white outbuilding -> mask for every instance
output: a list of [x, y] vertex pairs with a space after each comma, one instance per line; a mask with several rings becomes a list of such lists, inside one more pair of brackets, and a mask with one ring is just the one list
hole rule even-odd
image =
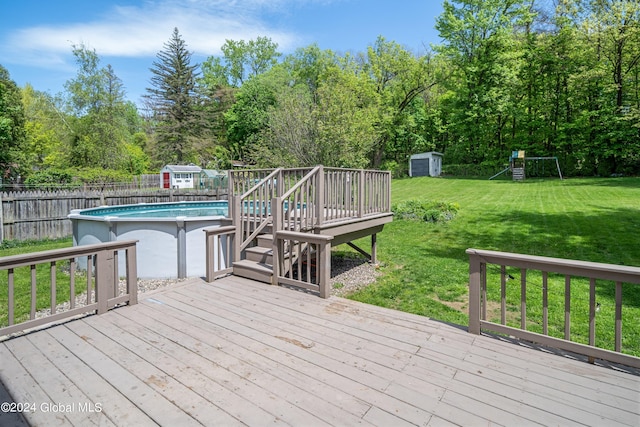
[[199, 181], [200, 174], [202, 170], [200, 167], [193, 165], [165, 165], [160, 172], [161, 178], [161, 188], [167, 189], [172, 188], [178, 188], [182, 189], [189, 188], [195, 188]]
[[440, 176], [442, 169], [442, 164], [443, 154], [438, 152], [426, 152], [424, 153], [415, 154], [410, 157], [409, 168], [409, 177], [429, 176], [434, 177]]

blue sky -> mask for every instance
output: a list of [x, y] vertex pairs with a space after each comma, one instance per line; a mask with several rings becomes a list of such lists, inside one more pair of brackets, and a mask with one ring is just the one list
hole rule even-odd
[[339, 53], [364, 51], [380, 35], [397, 42], [413, 52], [421, 53], [432, 44], [440, 42], [434, 26], [436, 17], [442, 12], [441, 0], [155, 0], [0, 0], [0, 64], [8, 70], [11, 78], [20, 86], [30, 83], [34, 88], [54, 95], [62, 91], [66, 81], [74, 77], [77, 71], [71, 51], [72, 44], [82, 44], [96, 51], [103, 67], [110, 63], [124, 85], [129, 100], [139, 103], [151, 76], [149, 69], [165, 42], [169, 40], [174, 27], [178, 28], [196, 63], [218, 54], [226, 39], [249, 40], [264, 35], [278, 43], [281, 53], [290, 54], [297, 48], [316, 43], [323, 49], [331, 49]]

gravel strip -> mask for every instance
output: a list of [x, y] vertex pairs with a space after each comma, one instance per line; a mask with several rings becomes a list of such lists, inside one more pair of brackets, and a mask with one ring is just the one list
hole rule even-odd
[[[331, 295], [339, 296], [343, 297], [366, 287], [374, 282], [379, 274], [377, 267], [361, 257], [332, 256], [332, 276], [330, 280], [332, 288]], [[188, 279], [138, 279], [138, 293], [142, 294], [160, 289], [180, 283]], [[76, 307], [86, 305], [86, 293], [76, 295]], [[57, 305], [56, 312], [59, 313], [70, 309], [70, 304], [68, 301]], [[50, 308], [36, 312], [36, 319], [46, 317], [50, 315], [51, 310]], [[124, 280], [120, 280], [120, 294], [124, 293], [126, 284]]]

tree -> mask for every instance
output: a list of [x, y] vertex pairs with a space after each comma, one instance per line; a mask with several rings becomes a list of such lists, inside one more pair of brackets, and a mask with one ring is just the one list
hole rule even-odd
[[25, 142], [24, 121], [24, 113], [21, 101], [21, 94], [20, 90], [13, 80], [10, 79], [9, 73], [5, 68], [0, 65], [0, 179], [4, 182], [11, 182], [15, 180], [21, 172], [23, 166], [21, 163]]
[[[407, 137], [399, 135], [398, 131], [405, 130], [414, 127], [410, 122], [416, 118], [410, 112], [411, 108], [416, 107], [416, 100], [425, 92], [436, 84], [435, 77], [429, 56], [416, 57], [395, 42], [386, 41], [383, 37], [379, 37], [373, 45], [368, 48], [363, 67], [370, 80], [370, 84], [375, 92], [377, 97], [378, 117], [376, 125], [378, 135], [372, 149], [371, 165], [375, 168], [379, 168], [385, 158], [385, 154], [393, 151], [389, 145], [398, 140]], [[395, 155], [391, 154], [390, 158], [395, 159]]]
[[189, 51], [177, 28], [175, 28], [169, 41], [164, 44], [164, 49], [157, 54], [157, 60], [153, 62], [151, 83], [152, 87], [147, 89], [146, 99], [153, 112], [153, 127], [157, 160], [163, 163], [181, 163], [195, 161], [194, 142], [202, 133], [206, 125], [197, 107], [199, 102], [197, 83], [199, 64], [191, 64], [192, 55]]
[[81, 167], [95, 167], [107, 169], [117, 169], [125, 160], [124, 144], [128, 143], [131, 136], [127, 120], [127, 105], [124, 98], [123, 84], [109, 64], [106, 68], [99, 67], [100, 59], [95, 50], [91, 50], [82, 45], [73, 45], [73, 53], [79, 68], [77, 76], [65, 84], [68, 94], [67, 110], [71, 117], [70, 124], [73, 131], [70, 142], [69, 159], [70, 166]]
[[448, 1], [443, 2], [444, 12], [437, 18], [436, 27], [445, 43], [437, 50], [449, 60], [452, 73], [447, 83], [450, 94], [444, 107], [448, 109], [447, 118], [452, 145], [448, 148], [450, 157], [458, 161], [473, 163], [505, 155], [509, 148], [504, 140], [504, 128], [515, 115], [514, 109], [520, 95], [518, 75], [523, 64], [515, 33], [515, 28], [528, 25], [533, 17], [531, 9], [531, 1], [513, 0], [478, 0]]
[[69, 124], [69, 118], [57, 107], [56, 102], [49, 94], [35, 90], [30, 84], [26, 84], [22, 91], [22, 100], [25, 116], [25, 124], [26, 142], [25, 157], [26, 167], [29, 171], [58, 166], [63, 168], [67, 158], [64, 141], [68, 141], [70, 135], [73, 131]]
[[277, 50], [278, 45], [267, 37], [259, 37], [255, 40], [241, 41], [226, 40], [221, 49], [224, 58], [209, 57], [202, 66], [205, 83], [210, 87], [222, 86], [239, 87], [251, 77], [255, 77], [266, 72], [277, 63], [277, 59], [281, 55]]

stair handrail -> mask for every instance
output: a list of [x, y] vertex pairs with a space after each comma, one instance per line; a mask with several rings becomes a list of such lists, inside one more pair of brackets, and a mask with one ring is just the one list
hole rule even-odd
[[[283, 231], [300, 232], [305, 228], [310, 229], [318, 223], [318, 219], [321, 214], [323, 207], [322, 199], [324, 195], [323, 186], [323, 165], [318, 165], [312, 169], [294, 185], [280, 196], [274, 198], [271, 205], [273, 218], [272, 225], [272, 231], [274, 236]], [[281, 267], [280, 264], [281, 260], [284, 256], [284, 248], [278, 244], [278, 240], [274, 238], [272, 250], [274, 275], [273, 277], [274, 283], [278, 283], [278, 276], [285, 273], [279, 271]], [[315, 185], [310, 184], [306, 192], [305, 208], [299, 210], [291, 209], [292, 205], [303, 204], [302, 196], [299, 191], [304, 185], [310, 183], [313, 177], [319, 177], [316, 181]], [[296, 210], [299, 214], [304, 211], [307, 215], [304, 219], [302, 215], [295, 215]], [[293, 204], [288, 200], [294, 195]], [[315, 203], [309, 203], [312, 198]], [[285, 212], [288, 218], [285, 222]], [[306, 220], [306, 227], [302, 226]]]
[[[244, 193], [239, 196], [232, 196], [232, 219], [233, 223], [236, 227], [235, 249], [234, 260], [240, 260], [242, 252], [268, 224], [272, 221], [272, 217], [270, 205], [271, 201], [280, 190], [278, 188], [281, 184], [277, 178], [281, 176], [282, 172], [282, 168], [277, 168]], [[265, 188], [269, 183], [273, 183], [270, 188], [266, 188], [265, 192], [257, 200], [253, 200], [252, 207], [248, 199], [262, 188]], [[257, 202], [264, 204], [264, 208], [257, 206]], [[250, 229], [249, 225], [253, 225], [253, 230]]]
[[[323, 172], [323, 166], [321, 165], [316, 166], [287, 191], [283, 194], [275, 199], [272, 205], [277, 207], [279, 214], [277, 220], [278, 224], [276, 225], [274, 220], [274, 233], [281, 230], [298, 231], [289, 227], [285, 228], [284, 219], [285, 205], [286, 200], [310, 180], [314, 176], [318, 176], [322, 178]], [[323, 197], [323, 192], [318, 188], [323, 180], [319, 178], [316, 188], [312, 188], [313, 192], [307, 194], [315, 199], [314, 207], [315, 213], [311, 219], [311, 223], [306, 225], [312, 227], [317, 223], [320, 215], [318, 208], [324, 206], [320, 199]], [[306, 210], [310, 212], [313, 210]]]

